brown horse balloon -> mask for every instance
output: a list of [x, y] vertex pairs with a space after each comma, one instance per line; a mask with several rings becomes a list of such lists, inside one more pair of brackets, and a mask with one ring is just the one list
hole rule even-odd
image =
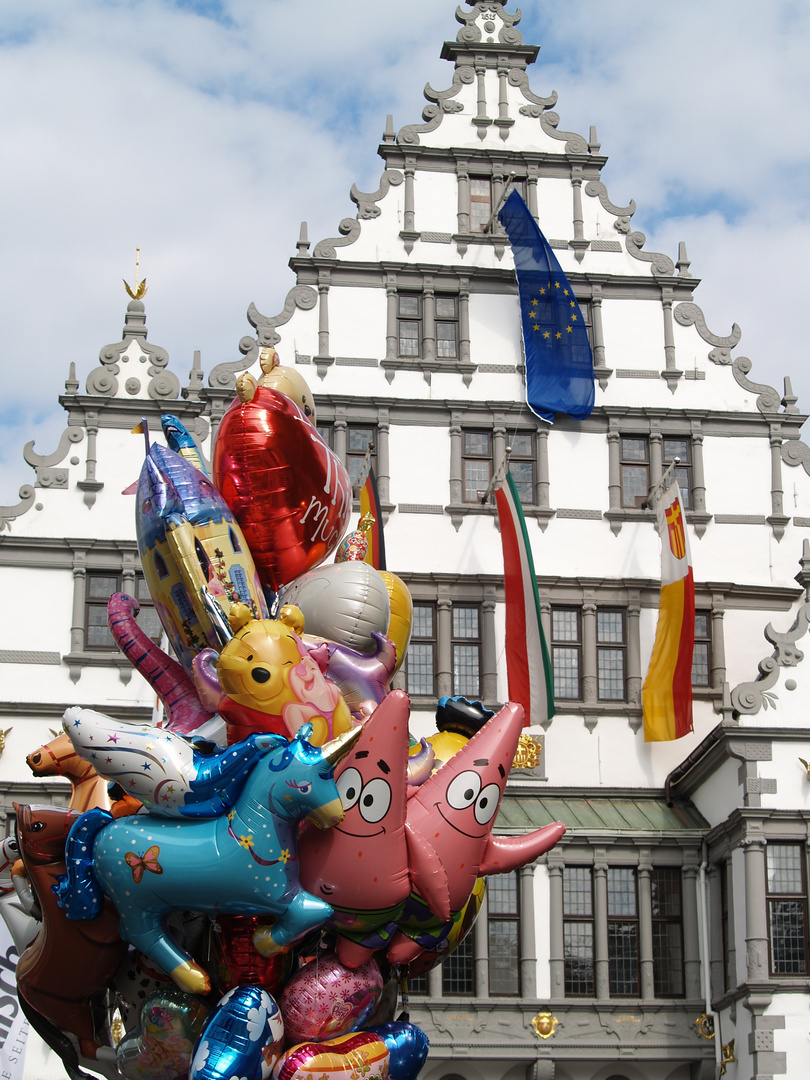
[[126, 943], [120, 938], [118, 914], [108, 899], [98, 918], [88, 921], [69, 920], [59, 907], [51, 887], [65, 870], [64, 852], [66, 837], [78, 814], [65, 808], [31, 806], [14, 803], [17, 819], [17, 833], [23, 861], [41, 912], [42, 927], [38, 935], [24, 951], [17, 965], [18, 992], [25, 1002], [54, 1026], [77, 1036], [82, 1056], [96, 1059], [98, 1047], [107, 1044], [104, 994], [127, 951]]
[[107, 793], [107, 781], [98, 775], [93, 766], [77, 754], [67, 734], [63, 732], [55, 737], [48, 743], [29, 754], [25, 761], [36, 777], [63, 776], [71, 782], [73, 790], [68, 809], [82, 812], [95, 807], [109, 809], [110, 803]]

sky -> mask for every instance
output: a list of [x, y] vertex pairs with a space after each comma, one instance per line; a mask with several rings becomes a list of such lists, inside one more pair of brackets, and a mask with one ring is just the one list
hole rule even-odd
[[[18, 487], [34, 476], [21, 454], [29, 439], [41, 455], [55, 450], [66, 417], [57, 400], [73, 361], [82, 387], [104, 344], [120, 340], [127, 300], [121, 278], [134, 281], [136, 245], [147, 285], [148, 340], [167, 349], [182, 385], [198, 348], [206, 374], [221, 361], [238, 359], [250, 301], [268, 316], [279, 312], [294, 281], [287, 264], [305, 219], [311, 243], [337, 234], [338, 221], [357, 212], [348, 190], [376, 191], [383, 166], [376, 153], [389, 112], [397, 129], [420, 120], [425, 83], [444, 90], [452, 82], [452, 66], [439, 58], [442, 41], [456, 38], [456, 0], [164, 0], [27, 0], [22, 4], [0, 1], [0, 207], [3, 257], [0, 261], [0, 505], [16, 504]], [[647, 235], [646, 249], [677, 257], [678, 241], [685, 241], [693, 275], [703, 280], [695, 295], [714, 334], [727, 335], [736, 321], [744, 334], [734, 354], [752, 359], [751, 380], [782, 388], [789, 375], [802, 412], [810, 412], [810, 372], [800, 328], [810, 224], [806, 193], [810, 147], [810, 7], [805, 0], [567, 0], [565, 4], [526, 0], [518, 30], [542, 51], [529, 76], [535, 94], [559, 93], [560, 128], [587, 135], [594, 124], [608, 164], [602, 175], [613, 204], [638, 203], [632, 226]]]

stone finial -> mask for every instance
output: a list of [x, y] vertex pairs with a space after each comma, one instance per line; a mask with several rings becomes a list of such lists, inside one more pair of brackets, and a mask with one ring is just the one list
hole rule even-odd
[[75, 394], [78, 390], [80, 385], [76, 377], [76, 367], [75, 362], [70, 362], [69, 367], [69, 374], [65, 384], [65, 390], [67, 394]]
[[799, 412], [797, 405], [798, 397], [792, 392], [792, 383], [790, 377], [787, 375], [784, 379], [784, 394], [782, 399], [782, 403], [786, 413], [795, 413]]
[[394, 128], [393, 118], [393, 114], [388, 114], [386, 120], [386, 126], [383, 135], [383, 143], [396, 143], [396, 132]]
[[589, 144], [589, 152], [593, 154], [597, 154], [601, 147], [600, 143], [597, 136], [597, 129], [595, 125], [590, 125]]
[[686, 244], [682, 240], [679, 244], [677, 267], [679, 276], [689, 278], [692, 276], [689, 270], [690, 264], [687, 255]]
[[803, 539], [803, 547], [802, 554], [800, 558], [800, 570], [795, 579], [805, 591], [805, 599], [810, 601], [810, 539]]
[[302, 221], [300, 229], [299, 236], [297, 243], [297, 253], [299, 257], [304, 257], [308, 255], [309, 244], [308, 235], [308, 226], [306, 221]]

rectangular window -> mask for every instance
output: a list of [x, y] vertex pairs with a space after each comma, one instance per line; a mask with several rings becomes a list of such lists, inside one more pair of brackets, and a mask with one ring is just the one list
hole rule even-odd
[[767, 897], [770, 943], [770, 966], [772, 975], [804, 975], [808, 972], [807, 907], [806, 872], [803, 845], [794, 843], [769, 843], [767, 845]]
[[361, 472], [368, 450], [372, 447], [371, 461], [375, 464], [375, 456], [373, 449], [376, 438], [376, 429], [372, 426], [349, 425], [347, 431], [347, 459], [346, 463], [352, 488], [354, 490]]
[[612, 996], [639, 996], [639, 927], [635, 869], [629, 868], [608, 868], [607, 875], [608, 907], [608, 949], [609, 991]]
[[647, 437], [620, 437], [621, 488], [621, 505], [625, 508], [640, 508], [646, 501], [649, 490], [649, 445]]
[[598, 609], [597, 614], [597, 676], [599, 700], [623, 701], [626, 697], [625, 683], [626, 663], [626, 646], [624, 616], [623, 612], [603, 609]]
[[489, 485], [492, 473], [492, 441], [490, 433], [486, 431], [463, 431], [462, 436], [462, 472], [463, 502], [468, 503], [481, 503]]
[[520, 994], [519, 909], [519, 880], [517, 872], [491, 876], [487, 885], [488, 911], [489, 990], [490, 995], [509, 995], [516, 996]]
[[453, 694], [476, 700], [480, 695], [480, 655], [481, 649], [479, 608], [475, 606], [454, 605], [452, 612], [452, 628]]
[[421, 297], [417, 294], [408, 294], [400, 293], [398, 297], [398, 323], [399, 357], [421, 357], [422, 328], [422, 314]]
[[711, 661], [711, 613], [707, 611], [695, 611], [695, 634], [691, 680], [693, 687], [710, 687]]
[[492, 183], [490, 178], [484, 177], [470, 177], [469, 183], [470, 193], [470, 231], [480, 233], [484, 232], [492, 213]]
[[316, 429], [324, 442], [330, 449], [334, 449], [334, 425], [331, 423], [323, 422], [317, 422]]
[[555, 699], [579, 700], [581, 696], [581, 656], [582, 646], [580, 613], [578, 609], [568, 608], [551, 608], [551, 654]]
[[515, 433], [508, 441], [512, 451], [509, 462], [509, 470], [515, 483], [521, 503], [528, 506], [535, 505], [535, 455], [534, 438], [532, 433]]
[[[86, 579], [85, 602], [85, 648], [89, 651], [116, 651], [117, 647], [110, 631], [108, 623], [107, 605], [109, 598], [113, 593], [122, 591], [122, 576], [118, 574], [88, 572]], [[135, 593], [140, 609], [137, 621], [140, 627], [150, 639], [157, 643], [161, 640], [162, 628], [144, 577], [139, 572], [135, 579]]]
[[721, 906], [722, 951], [723, 959], [723, 990], [727, 991], [737, 984], [732, 982], [732, 973], [729, 936], [729, 920], [730, 916], [729, 903], [730, 890], [731, 860], [729, 859], [722, 864], [720, 870]]
[[458, 354], [458, 303], [456, 297], [436, 295], [435, 303], [436, 354], [438, 358], [456, 358]]
[[455, 951], [445, 958], [442, 965], [442, 991], [444, 995], [453, 996], [474, 996], [475, 991], [473, 934], [469, 933], [461, 942]]
[[406, 682], [408, 694], [434, 696], [435, 686], [435, 656], [436, 644], [435, 621], [435, 608], [433, 604], [414, 603], [411, 641], [406, 654]]
[[677, 867], [654, 867], [651, 872], [651, 883], [654, 993], [656, 997], [681, 997], [684, 992], [681, 872]]
[[407, 978], [407, 990], [409, 995], [416, 996], [420, 996], [427, 995], [428, 991], [428, 977], [426, 972], [417, 976]]
[[692, 508], [691, 488], [692, 481], [691, 440], [687, 438], [676, 438], [664, 437], [663, 442], [663, 465], [665, 469], [673, 462], [675, 458], [679, 458], [679, 463], [675, 466], [673, 473], [679, 484], [681, 499], [685, 511]]
[[592, 871], [590, 867], [565, 867], [563, 871], [563, 937], [565, 994], [572, 996], [593, 996], [595, 991], [594, 976], [594, 929]]

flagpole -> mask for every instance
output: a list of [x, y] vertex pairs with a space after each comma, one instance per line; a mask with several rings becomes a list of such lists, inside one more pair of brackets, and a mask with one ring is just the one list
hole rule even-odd
[[675, 456], [672, 461], [667, 467], [660, 480], [649, 489], [644, 505], [649, 509], [654, 509], [654, 504], [663, 492], [674, 471], [675, 467], [680, 464], [681, 459]]
[[509, 192], [510, 186], [514, 181], [516, 174], [516, 170], [512, 170], [509, 174], [498, 204], [491, 214], [482, 230], [484, 234], [491, 232], [496, 219], [504, 203]]
[[371, 468], [372, 458], [375, 448], [374, 442], [370, 442], [366, 451], [357, 480], [355, 482], [352, 493], [354, 498], [355, 493], [360, 491], [368, 476]]
[[512, 452], [512, 446], [507, 446], [504, 457], [494, 476], [492, 477], [486, 490], [481, 498], [481, 505], [485, 505], [492, 492], [504, 479], [508, 470], [510, 457]]

